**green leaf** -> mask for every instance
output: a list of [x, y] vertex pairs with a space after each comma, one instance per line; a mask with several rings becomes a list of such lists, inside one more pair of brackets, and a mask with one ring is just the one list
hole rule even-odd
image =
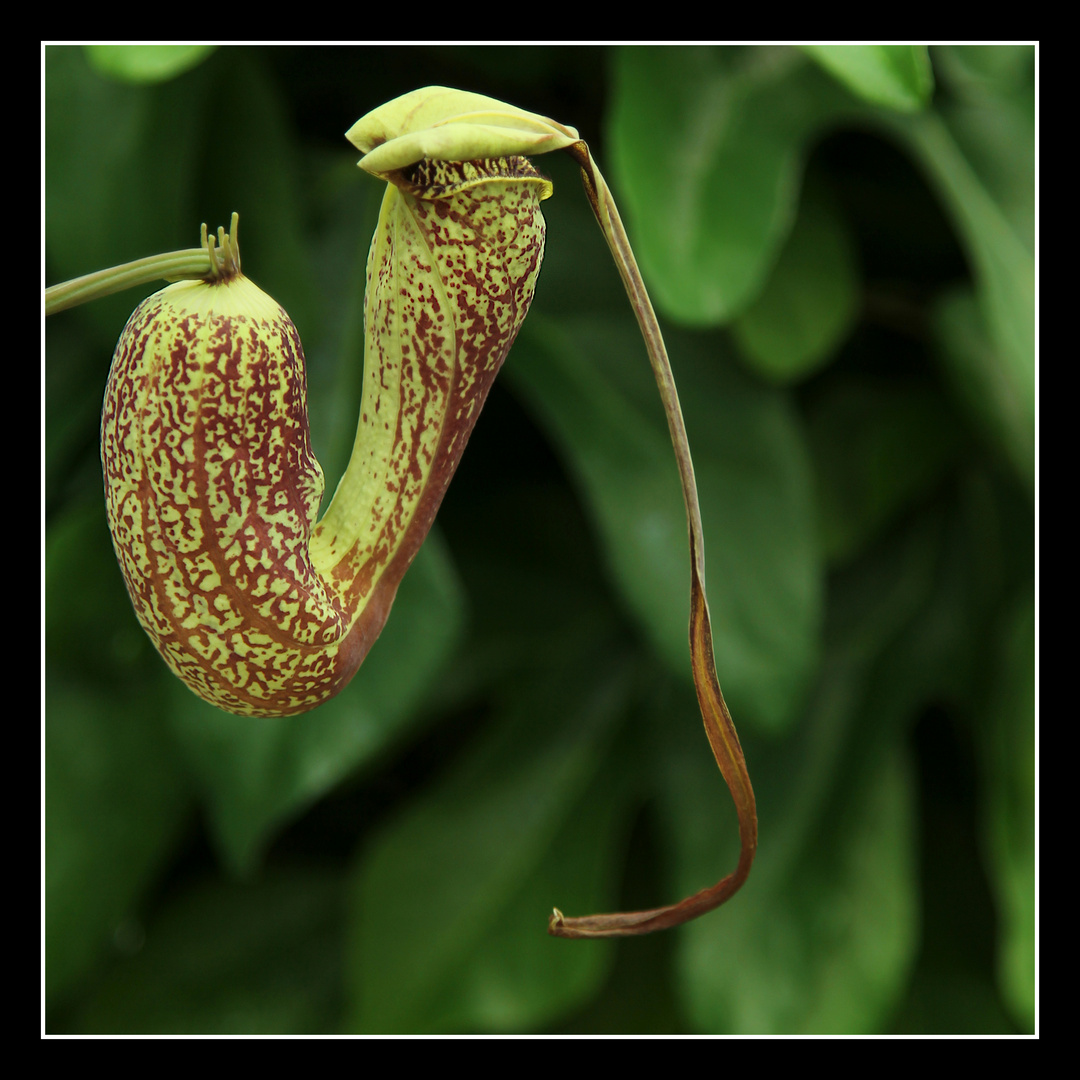
[[45, 563], [46, 617], [46, 660], [51, 670], [72, 683], [82, 683], [109, 693], [133, 694], [144, 685], [154, 692], [154, 678], [160, 667], [153, 649], [134, 617], [109, 537], [103, 504], [97, 499], [90, 505], [70, 506], [53, 517], [46, 532]]
[[970, 289], [958, 288], [941, 297], [935, 306], [932, 325], [935, 332], [937, 351], [955, 395], [999, 457], [1004, 459], [1028, 492], [1035, 495], [1035, 417], [1033, 408], [1029, 408], [1026, 389], [1013, 377], [1015, 370], [1003, 362], [988, 333], [974, 294]]
[[1034, 1030], [1036, 993], [1035, 876], [1035, 608], [1033, 594], [1022, 597], [1007, 614], [988, 717], [990, 728], [985, 744], [986, 792], [985, 825], [991, 877], [997, 900], [1001, 939], [997, 959], [999, 984], [1004, 998], [1019, 1023], [1027, 1030]]
[[679, 48], [624, 48], [617, 52], [609, 133], [613, 191], [623, 210], [638, 261], [658, 309], [672, 318], [700, 327], [729, 321], [758, 294], [794, 221], [805, 141], [820, 127], [854, 111], [851, 99], [794, 50], [769, 48], [717, 49]]
[[[155, 253], [197, 244], [199, 223], [226, 224], [233, 210], [240, 212], [245, 271], [288, 310], [309, 348], [319, 300], [302, 238], [300, 203], [296, 183], [295, 135], [261, 60], [249, 50], [236, 49], [228, 65], [213, 60], [182, 81], [139, 86], [102, 80], [89, 67], [81, 47], [48, 47], [45, 68], [46, 108], [45, 151], [50, 163], [45, 175], [45, 234], [50, 271], [61, 280]], [[86, 306], [75, 318], [91, 321], [111, 348], [135, 304], [153, 289], [141, 292], [126, 292]], [[228, 168], [213, 167], [214, 153], [220, 154], [222, 132], [228, 132]]]
[[824, 385], [809, 403], [807, 411], [808, 437], [815, 461], [822, 543], [831, 564], [844, 564], [863, 551], [921, 499], [927, 497], [944, 478], [963, 441], [963, 425], [939, 388], [916, 376], [906, 379], [849, 375]]
[[[182, 84], [139, 87], [102, 80], [91, 70], [81, 47], [53, 46], [45, 49], [45, 155], [49, 165], [45, 172], [44, 226], [48, 263], [55, 280], [63, 280], [159, 252], [173, 250], [197, 242], [199, 220], [188, 206], [199, 153], [200, 119], [212, 81], [210, 66], [197, 72]], [[152, 289], [107, 298], [63, 318], [87, 322], [98, 330], [101, 342], [111, 351], [132, 308]], [[104, 366], [108, 354], [96, 361]]]
[[823, 194], [805, 192], [798, 218], [762, 293], [732, 324], [733, 334], [750, 365], [764, 377], [780, 384], [800, 380], [827, 363], [851, 330], [857, 314], [860, 285], [853, 246], [842, 218]]
[[306, 808], [404, 731], [451, 654], [462, 626], [462, 598], [452, 565], [433, 531], [401, 585], [390, 621], [358, 674], [340, 695], [306, 715], [284, 718], [250, 718], [229, 715], [199, 700], [169, 674], [175, 733], [202, 788], [212, 832], [226, 863], [237, 873], [250, 872], [278, 828]]
[[138, 84], [162, 82], [176, 77], [195, 67], [215, 50], [218, 46], [197, 44], [177, 45], [97, 45], [83, 45], [90, 63], [100, 74], [120, 81]]
[[74, 1031], [89, 1034], [208, 1035], [326, 1034], [338, 1028], [342, 998], [342, 875], [294, 866], [277, 869], [259, 882], [241, 884], [204, 880], [185, 886], [144, 923], [132, 920], [124, 926], [123, 942], [131, 954], [119, 956], [74, 1016]]
[[[733, 715], [776, 730], [790, 722], [816, 663], [821, 581], [805, 452], [797, 424], [783, 395], [753, 384], [719, 356], [713, 339], [668, 335], [695, 466], [706, 541], [706, 568], [718, 673]], [[523, 330], [506, 373], [564, 456], [598, 528], [613, 580], [647, 637], [674, 671], [690, 677], [688, 638], [690, 580], [686, 519], [670, 440], [637, 329], [625, 319], [564, 320], [552, 325], [534, 316]]]
[[938, 45], [933, 47], [934, 64], [941, 72], [941, 81], [958, 94], [969, 99], [988, 92], [1001, 97], [1031, 84], [1036, 54], [1033, 44], [1005, 45], [980, 45]]
[[681, 950], [685, 1008], [701, 1031], [747, 1034], [855, 1034], [877, 1030], [899, 999], [915, 953], [918, 909], [915, 885], [914, 791], [904, 754], [898, 747], [888, 758], [868, 768], [857, 790], [848, 794], [838, 812], [838, 825], [817, 843], [805, 846], [799, 863], [782, 882], [774, 876], [776, 863], [766, 858], [755, 868], [756, 886], [731, 903], [719, 918], [690, 925]]
[[582, 950], [552, 948], [553, 940], [543, 931], [548, 909], [541, 910], [542, 901], [558, 902], [569, 912], [588, 912], [618, 908], [618, 883], [623, 842], [630, 815], [625, 756], [616, 750], [593, 776], [582, 798], [572, 805], [556, 836], [510, 890], [478, 941], [457, 968], [444, 971], [443, 992], [417, 1026], [422, 1030], [445, 1031], [523, 1032], [536, 1030], [577, 1010], [598, 992], [611, 970], [615, 945]]
[[[215, 79], [205, 111], [200, 115], [202, 147], [228, 147], [229, 168], [211, 167], [197, 174], [201, 216], [226, 224], [234, 210], [239, 212], [244, 271], [250, 278], [283, 305], [298, 328], [307, 352], [319, 344], [318, 328], [322, 325], [322, 296], [313, 270], [305, 219], [302, 185], [307, 166], [301, 154], [299, 135], [287, 103], [281, 99], [267, 60], [250, 50], [237, 50], [227, 64], [219, 61], [210, 66]], [[360, 367], [363, 354], [350, 357], [350, 362]], [[361, 296], [354, 300], [362, 308]]]
[[894, 126], [896, 130], [919, 159], [953, 220], [974, 272], [979, 307], [994, 349], [981, 360], [987, 369], [983, 379], [1003, 386], [1019, 414], [1033, 421], [1035, 405], [1034, 347], [1035, 339], [1035, 270], [1032, 256], [959, 149], [950, 132], [938, 117], [927, 115]]
[[355, 1012], [349, 1026], [379, 1034], [524, 1029], [553, 1020], [598, 987], [610, 957], [609, 948], [576, 950], [544, 933], [552, 903], [602, 905], [614, 902], [613, 826], [619, 804], [617, 785], [595, 783], [614, 724], [626, 707], [630, 673], [624, 660], [615, 663], [592, 652], [513, 683], [488, 732], [443, 780], [378, 833], [357, 865], [349, 965]]
[[803, 49], [851, 91], [870, 103], [905, 112], [918, 111], [927, 105], [933, 92], [934, 80], [926, 45], [804, 45]]
[[[743, 740], [758, 799], [762, 842], [751, 878], [742, 891], [720, 911], [687, 927], [679, 944], [678, 968], [681, 999], [697, 1030], [713, 1033], [858, 1033], [879, 1030], [900, 1000], [918, 948], [915, 840], [915, 792], [904, 748], [905, 728], [938, 684], [939, 672], [924, 661], [922, 636], [908, 637], [934, 591], [939, 544], [937, 524], [930, 521], [846, 576], [834, 594], [826, 653], [812, 697], [798, 727], [783, 744]], [[668, 826], [678, 892], [698, 888], [734, 857], [734, 831], [710, 771], [687, 733], [670, 727], [664, 730], [661, 805]]]
[[1034, 252], [1035, 222], [1035, 95], [1034, 72], [1035, 56], [1033, 46], [938, 46], [933, 49], [934, 64], [942, 70], [942, 81], [952, 93], [941, 107], [943, 119], [973, 168], [1028, 250]]
[[156, 658], [132, 614], [107, 536], [103, 508], [99, 504], [59, 515], [46, 532], [45, 823], [45, 872], [46, 998], [52, 1004], [84, 976], [105, 951], [110, 937], [132, 905], [140, 899], [168, 858], [192, 807], [190, 786], [164, 719], [161, 696], [156, 693]]
[[1035, 409], [1028, 407], [1027, 391], [1012, 376], [1016, 371], [1001, 360], [986, 332], [986, 326], [970, 289], [958, 288], [942, 297], [935, 307], [933, 325], [937, 340], [937, 348], [950, 384], [959, 400], [999, 455], [1009, 462], [1014, 473], [1029, 492], [1035, 492]]
[[57, 1002], [100, 960], [114, 932], [159, 874], [189, 816], [192, 801], [182, 768], [177, 767], [173, 744], [158, 707], [145, 696], [113, 696], [50, 675], [46, 692], [44, 837], [45, 991], [47, 1002]]

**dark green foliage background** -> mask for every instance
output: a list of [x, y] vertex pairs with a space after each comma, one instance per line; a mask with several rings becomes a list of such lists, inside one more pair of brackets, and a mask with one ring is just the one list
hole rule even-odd
[[549, 245], [534, 305], [382, 638], [347, 692], [309, 716], [277, 722], [234, 719], [198, 702], [167, 672], [134, 619], [111, 549], [102, 504], [96, 430], [111, 350], [139, 294], [122, 295], [51, 318], [46, 331], [45, 1029], [51, 1032], [733, 1032], [1020, 1032], [1034, 1030], [1034, 51], [1029, 48], [310, 48], [135, 49], [45, 48], [45, 271], [49, 283], [155, 252], [185, 247], [239, 210], [245, 272], [289, 310], [306, 344], [313, 439], [331, 490], [348, 459], [361, 384], [363, 267], [382, 192], [341, 135], [363, 113], [410, 88], [441, 83], [485, 93], [579, 126], [615, 191], [668, 338], [701, 488], [718, 672], [741, 735], [759, 799], [762, 846], [750, 883], [726, 908], [669, 934], [618, 943], [554, 941], [544, 931], [553, 904], [572, 914], [669, 902], [716, 880], [735, 864], [735, 816], [700, 727], [689, 671], [686, 531], [673, 461], [642, 343], [569, 159], [538, 158], [557, 190], [545, 207]]

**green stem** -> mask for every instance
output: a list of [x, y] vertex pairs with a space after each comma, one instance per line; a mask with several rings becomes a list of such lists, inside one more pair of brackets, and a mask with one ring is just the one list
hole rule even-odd
[[549, 934], [574, 938], [639, 935], [681, 924], [714, 909], [735, 894], [748, 877], [757, 848], [757, 819], [755, 798], [738, 736], [718, 683], [714, 665], [711, 626], [704, 584], [704, 541], [697, 490], [687, 436], [674, 379], [662, 334], [611, 192], [582, 140], [566, 148], [581, 167], [586, 193], [621, 276], [645, 342], [666, 415], [680, 475], [687, 515], [691, 560], [690, 652], [693, 676], [706, 733], [718, 765], [730, 791], [738, 813], [741, 845], [737, 868], [719, 882], [673, 905], [644, 911], [567, 918], [557, 908], [549, 920]]
[[197, 279], [207, 277], [212, 271], [206, 248], [193, 248], [151, 256], [82, 276], [45, 289], [45, 314], [49, 315], [140, 285], [159, 280]]
[[146, 257], [79, 277], [47, 288], [45, 292], [45, 314], [50, 315], [134, 287], [160, 280], [205, 279], [217, 277], [224, 273], [239, 272], [239, 257], [237, 245], [238, 214], [233, 212], [229, 233], [219, 227], [216, 239], [221, 254], [215, 254], [215, 236], [207, 233], [207, 225], [201, 224], [201, 246]]

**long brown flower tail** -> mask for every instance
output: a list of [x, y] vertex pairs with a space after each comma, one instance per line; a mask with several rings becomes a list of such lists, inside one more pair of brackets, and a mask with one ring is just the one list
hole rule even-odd
[[672, 905], [644, 911], [568, 917], [556, 908], [549, 920], [549, 934], [570, 938], [640, 935], [675, 926], [709, 912], [733, 896], [748, 878], [757, 847], [757, 820], [754, 794], [740, 742], [718, 683], [714, 662], [711, 626], [704, 584], [704, 546], [699, 503], [690, 452], [677, 391], [660, 329], [610, 190], [582, 140], [567, 148], [581, 167], [583, 181], [589, 201], [614, 258], [645, 341], [664, 408], [679, 469], [687, 515], [691, 561], [690, 651], [693, 677], [706, 733], [719, 767], [731, 793], [738, 814], [741, 846], [739, 861], [734, 871], [712, 886]]

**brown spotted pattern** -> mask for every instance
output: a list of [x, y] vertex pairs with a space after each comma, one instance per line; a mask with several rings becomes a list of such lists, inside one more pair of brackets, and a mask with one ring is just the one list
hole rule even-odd
[[544, 225], [538, 204], [552, 189], [523, 158], [492, 162], [426, 163], [388, 188], [368, 260], [364, 392], [352, 461], [321, 523], [315, 524], [324, 478], [310, 450], [303, 353], [297, 331], [282, 308], [241, 275], [221, 283], [181, 282], [149, 298], [132, 314], [114, 355], [102, 418], [102, 454], [108, 515], [118, 557], [136, 613], [169, 666], [197, 695], [232, 713], [267, 716], [306, 712], [343, 689], [385, 624], [398, 585], [426, 535], [498, 369], [507, 355], [531, 301], [543, 251]]

